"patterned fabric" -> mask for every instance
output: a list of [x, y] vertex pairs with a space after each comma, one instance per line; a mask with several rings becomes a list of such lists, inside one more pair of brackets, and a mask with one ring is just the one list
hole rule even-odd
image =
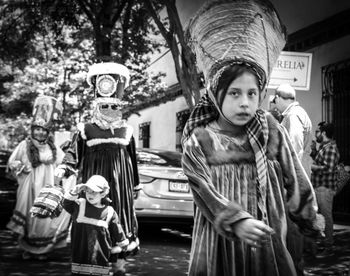
[[264, 222], [267, 218], [266, 211], [266, 193], [267, 171], [267, 161], [265, 153], [266, 153], [266, 148], [268, 137], [268, 127], [266, 117], [264, 111], [258, 110], [255, 115], [255, 116], [246, 127], [250, 143], [254, 151], [257, 170], [258, 183], [258, 206], [262, 216]]
[[110, 275], [111, 267], [107, 266], [103, 266], [93, 265], [82, 264], [72, 263], [71, 268], [72, 273], [73, 275], [77, 274], [88, 275], [99, 275], [101, 276], [106, 275], [106, 276]]
[[[259, 199], [258, 204], [262, 217], [266, 220], [266, 208], [265, 210], [266, 190], [267, 165], [265, 153], [268, 134], [268, 128], [265, 113], [263, 110], [258, 110], [252, 120], [247, 124], [246, 129], [249, 139], [249, 141], [254, 151], [258, 174], [258, 183]], [[182, 140], [183, 145], [190, 136], [193, 129], [200, 126], [204, 126], [219, 117], [219, 112], [208, 94], [205, 94], [192, 112], [185, 126]]]
[[338, 194], [344, 187], [349, 182], [350, 178], [350, 174], [349, 172], [345, 170], [345, 165], [342, 163], [340, 163], [337, 167], [336, 169], [337, 187], [336, 193]]
[[311, 180], [315, 188], [320, 187], [326, 187], [336, 192], [337, 188], [336, 167], [339, 161], [340, 155], [336, 143], [332, 140], [327, 143], [322, 145], [317, 154], [314, 161], [316, 165], [325, 166], [323, 170], [312, 171]]
[[205, 125], [219, 117], [219, 113], [216, 108], [214, 104], [210, 99], [208, 94], [205, 94], [198, 103], [193, 110], [184, 128], [182, 139], [182, 142], [183, 146], [190, 136], [193, 129], [200, 126], [205, 126]]
[[31, 209], [30, 208], [30, 212], [32, 216], [36, 216], [40, 218], [49, 218], [47, 217], [53, 218], [59, 216], [63, 208], [61, 202], [63, 198], [63, 192], [64, 192], [62, 187], [48, 185], [41, 189], [39, 195], [35, 200]]

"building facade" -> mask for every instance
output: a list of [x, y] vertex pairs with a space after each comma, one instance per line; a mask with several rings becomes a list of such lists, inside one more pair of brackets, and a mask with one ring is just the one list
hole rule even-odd
[[[314, 130], [320, 121], [334, 122], [336, 129], [335, 137], [339, 146], [341, 157], [341, 162], [350, 165], [350, 115], [350, 66], [350, 1], [335, 1], [321, 0], [301, 1], [275, 0], [272, 1], [279, 13], [282, 21], [287, 26], [288, 36], [287, 44], [284, 50], [295, 52], [312, 53], [312, 60], [310, 86], [310, 91], [297, 91], [297, 99], [309, 114]], [[183, 127], [189, 115], [189, 111], [176, 79], [170, 53], [164, 55], [158, 62], [153, 64], [151, 70], [162, 70], [168, 72], [165, 80], [171, 88], [170, 93], [163, 102], [152, 102], [138, 110], [138, 115], [132, 114], [127, 120], [134, 128], [137, 146], [181, 151], [180, 141]], [[335, 199], [335, 215], [340, 219], [350, 219], [350, 202], [346, 199], [350, 197], [350, 184]], [[270, 96], [274, 94], [274, 90], [268, 89], [262, 104], [263, 108], [268, 109]], [[185, 8], [182, 0], [178, 4], [178, 9]], [[187, 17], [184, 22], [192, 15], [187, 10], [185, 13]], [[195, 1], [199, 7], [202, 1]], [[191, 11], [196, 10], [193, 6]]]

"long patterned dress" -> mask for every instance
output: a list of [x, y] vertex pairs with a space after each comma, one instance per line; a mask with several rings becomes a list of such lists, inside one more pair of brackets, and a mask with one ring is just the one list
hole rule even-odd
[[17, 175], [17, 180], [18, 184], [16, 205], [10, 221], [6, 227], [19, 235], [19, 246], [24, 250], [36, 254], [43, 254], [57, 248], [66, 246], [66, 240], [68, 233], [68, 229], [70, 218], [69, 214], [63, 211], [59, 217], [53, 219], [49, 218], [42, 218], [32, 217], [29, 211], [32, 206], [35, 199], [39, 194], [40, 190], [46, 185], [54, 185], [54, 170], [57, 164], [61, 162], [64, 156], [63, 151], [57, 146], [57, 154], [56, 163], [52, 163], [53, 156], [52, 151], [48, 144], [40, 144], [33, 139], [33, 142], [39, 151], [39, 159], [41, 164], [34, 169], [28, 158], [29, 151], [28, 148], [28, 140], [23, 140], [16, 148], [10, 157], [8, 162], [10, 169], [14, 168], [14, 164], [19, 161], [27, 168]]
[[81, 178], [77, 181], [84, 183], [93, 175], [97, 174], [105, 177], [109, 184], [110, 188], [109, 196], [112, 201], [111, 205], [117, 213], [126, 236], [130, 242], [137, 241], [138, 231], [138, 226], [135, 212], [133, 195], [134, 189], [139, 183], [136, 158], [136, 152], [134, 139], [132, 135], [132, 127], [126, 124], [126, 123], [117, 128], [113, 129], [113, 132], [109, 129], [104, 130], [95, 124], [88, 123], [79, 127], [79, 130], [73, 138], [72, 145], [68, 150], [63, 162], [79, 170]]
[[[260, 219], [257, 204], [257, 171], [252, 150], [248, 140], [238, 143], [236, 139], [226, 135], [219, 130], [217, 123], [211, 123], [205, 127], [211, 138], [213, 158], [221, 162], [209, 165], [205, 154], [209, 149], [200, 144], [199, 138], [193, 133], [190, 138], [185, 144], [183, 159], [184, 172], [188, 176], [195, 203], [195, 219], [190, 260], [189, 275], [255, 276], [295, 276], [296, 274], [292, 259], [286, 247], [286, 236], [287, 228], [286, 215], [289, 214], [302, 230], [313, 229], [312, 223], [315, 219], [316, 207], [312, 187], [285, 133], [285, 129], [280, 127], [274, 119], [268, 117], [269, 136], [266, 155], [267, 159], [268, 172], [266, 206], [268, 225], [274, 229], [275, 233], [259, 248], [253, 248], [242, 242], [230, 232], [221, 229], [218, 220], [225, 213], [230, 224], [246, 218], [252, 218]], [[240, 160], [232, 161], [237, 155], [246, 157]]]

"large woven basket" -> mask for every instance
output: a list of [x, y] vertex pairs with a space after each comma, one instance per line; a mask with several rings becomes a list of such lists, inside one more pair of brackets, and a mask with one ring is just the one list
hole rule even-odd
[[186, 31], [186, 35], [196, 55], [198, 68], [203, 71], [206, 82], [211, 82], [214, 86], [219, 76], [217, 73], [222, 71], [222, 67], [242, 61], [254, 66], [262, 76], [262, 86], [264, 86], [281, 51], [285, 44], [285, 29], [281, 23], [277, 13], [271, 3], [266, 0], [218, 0], [206, 2], [189, 23]]

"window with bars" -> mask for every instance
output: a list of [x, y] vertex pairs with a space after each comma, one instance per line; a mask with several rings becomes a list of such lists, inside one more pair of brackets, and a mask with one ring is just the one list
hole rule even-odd
[[183, 130], [188, 119], [190, 115], [190, 110], [187, 109], [176, 113], [176, 150], [180, 152], [182, 152], [183, 149], [182, 148], [181, 141]]
[[150, 122], [146, 122], [139, 125], [139, 147], [144, 148], [149, 148], [150, 146]]

